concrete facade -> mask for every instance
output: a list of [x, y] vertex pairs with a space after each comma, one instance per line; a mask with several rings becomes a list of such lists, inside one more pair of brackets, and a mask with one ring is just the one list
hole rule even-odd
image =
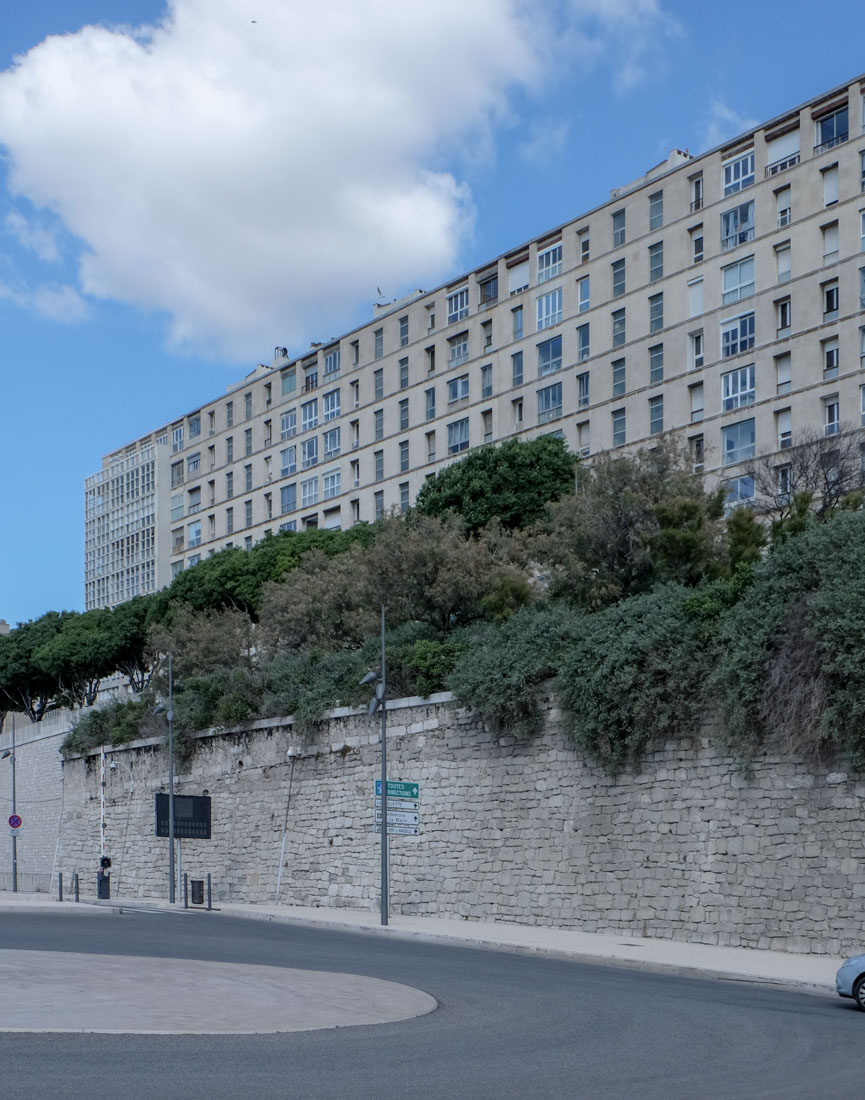
[[[421, 835], [391, 839], [391, 908], [394, 913], [511, 921], [609, 933], [823, 954], [844, 954], [860, 949], [865, 870], [861, 849], [865, 781], [799, 760], [762, 756], [747, 779], [705, 739], [661, 746], [647, 756], [642, 772], [611, 778], [580, 760], [549, 706], [542, 734], [525, 742], [497, 734], [441, 696], [390, 704], [388, 749], [391, 777], [420, 783]], [[286, 904], [376, 909], [379, 895], [379, 838], [372, 832], [373, 788], [379, 765], [378, 720], [348, 709], [336, 712], [292, 765], [286, 750], [295, 743], [289, 721], [261, 721], [247, 730], [203, 735], [190, 762], [178, 770], [178, 794], [210, 793], [213, 801], [213, 839], [182, 842], [183, 869], [194, 879], [212, 873], [215, 900], [274, 902], [286, 826], [280, 901]], [[164, 748], [154, 742], [112, 751], [106, 776], [107, 834], [115, 896], [167, 896], [167, 841], [154, 839], [153, 792], [168, 789]], [[82, 875], [83, 888], [93, 893], [99, 852], [99, 754], [64, 764], [64, 800], [55, 870]]]
[[[733, 504], [755, 498], [749, 463], [756, 454], [777, 454], [779, 486], [784, 487], [784, 451], [807, 431], [828, 435], [861, 428], [865, 410], [865, 76], [846, 83], [697, 158], [679, 151], [633, 183], [610, 191], [610, 200], [439, 288], [376, 307], [370, 323], [295, 357], [285, 347], [227, 392], [108, 456], [86, 487], [87, 607], [108, 606], [165, 584], [179, 571], [224, 547], [250, 547], [269, 532], [318, 526], [344, 527], [410, 506], [427, 476], [482, 443], [556, 432], [585, 459], [613, 448], [642, 446], [664, 431], [688, 440], [695, 467], [726, 483]], [[124, 469], [152, 461], [159, 472], [149, 534], [139, 533], [139, 484]]]

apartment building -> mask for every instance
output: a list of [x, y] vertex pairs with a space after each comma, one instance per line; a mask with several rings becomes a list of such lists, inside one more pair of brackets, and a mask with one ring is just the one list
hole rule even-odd
[[725, 483], [731, 505], [754, 499], [754, 480], [747, 470], [755, 455], [775, 453], [782, 482], [785, 451], [804, 430], [832, 435], [865, 420], [865, 75], [830, 91], [697, 158], [679, 150], [633, 183], [611, 190], [609, 202], [445, 285], [375, 309], [370, 323], [295, 358], [284, 347], [231, 390], [103, 459], [103, 469], [85, 483], [86, 607], [109, 606], [140, 592], [156, 590], [202, 557], [227, 547], [249, 547], [268, 533], [314, 527], [344, 527], [410, 506], [425, 478], [475, 445], [554, 432], [586, 460], [598, 452], [644, 445], [661, 432], [679, 432], [689, 443], [695, 467]]

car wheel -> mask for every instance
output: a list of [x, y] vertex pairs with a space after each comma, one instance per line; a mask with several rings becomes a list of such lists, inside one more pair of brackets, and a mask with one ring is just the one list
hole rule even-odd
[[861, 1011], [865, 1012], [865, 975], [861, 975], [855, 982], [853, 988], [853, 995], [857, 1008]]

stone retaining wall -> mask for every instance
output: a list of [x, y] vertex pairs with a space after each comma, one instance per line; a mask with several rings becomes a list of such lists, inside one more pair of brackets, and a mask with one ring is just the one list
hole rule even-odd
[[[865, 782], [789, 759], [761, 758], [747, 780], [704, 739], [688, 746], [673, 742], [648, 756], [640, 773], [611, 778], [583, 763], [565, 739], [550, 707], [542, 734], [528, 741], [496, 736], [477, 718], [438, 697], [389, 703], [389, 777], [420, 782], [421, 836], [391, 838], [391, 907], [394, 912], [519, 921], [626, 934], [819, 953], [842, 953], [861, 948], [865, 868], [861, 855]], [[177, 793], [210, 793], [213, 800], [213, 839], [182, 842], [183, 867], [193, 878], [212, 873], [216, 900], [275, 901], [284, 827], [287, 822], [280, 900], [297, 905], [378, 907], [380, 845], [372, 830], [373, 784], [379, 769], [378, 723], [363, 713], [341, 709], [326, 723], [320, 740], [308, 746], [292, 766], [286, 751], [295, 742], [290, 721], [260, 721], [247, 730], [201, 736], [190, 764], [179, 769]], [[150, 742], [112, 752], [107, 782], [107, 837], [115, 896], [167, 895], [167, 841], [154, 839], [153, 793], [167, 788], [167, 761], [161, 744]], [[65, 797], [57, 868], [89, 885], [98, 867], [99, 755], [64, 764]]]

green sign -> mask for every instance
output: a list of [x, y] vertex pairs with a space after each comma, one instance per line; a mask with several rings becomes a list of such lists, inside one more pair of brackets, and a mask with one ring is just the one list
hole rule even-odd
[[[414, 799], [419, 799], [419, 783], [411, 782], [392, 781], [387, 780], [387, 797]], [[381, 797], [381, 780], [375, 780], [375, 795]]]

